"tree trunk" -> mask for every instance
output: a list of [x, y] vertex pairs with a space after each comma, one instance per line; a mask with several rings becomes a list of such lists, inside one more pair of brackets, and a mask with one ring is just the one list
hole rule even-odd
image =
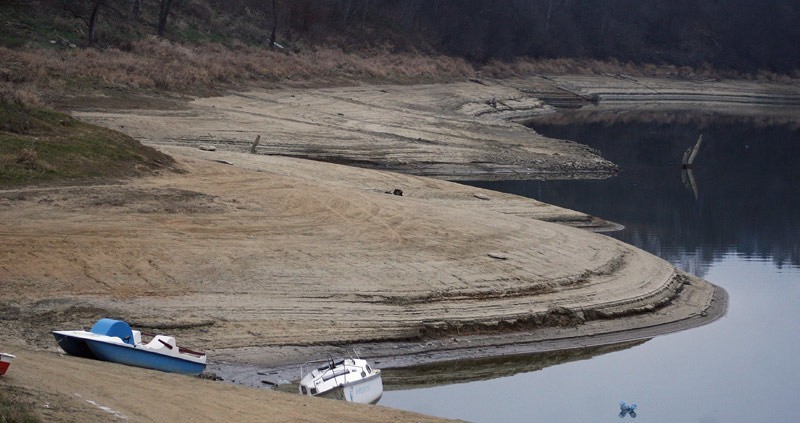
[[362, 14], [362, 20], [361, 24], [362, 30], [365, 26], [365, 22], [367, 13], [367, 10], [369, 6], [369, 0], [365, 0], [364, 4], [364, 8]]
[[172, 0], [161, 0], [161, 3], [159, 17], [157, 33], [159, 37], [163, 37], [166, 27], [167, 19], [169, 12], [171, 6]]
[[133, 21], [137, 21], [139, 19], [141, 10], [141, 0], [133, 0], [133, 2], [132, 13], [131, 13]]
[[276, 40], [277, 18], [276, 1], [272, 0], [273, 27], [272, 29], [269, 46], [270, 46], [270, 49], [274, 49], [275, 44]]
[[346, 23], [349, 17], [350, 13], [350, 9], [352, 4], [352, 0], [347, 0], [345, 7], [342, 14], [343, 20]]
[[93, 7], [88, 24], [88, 46], [93, 47], [97, 41], [96, 36], [96, 24], [98, 15], [99, 7], [103, 4], [105, 0], [96, 0]]

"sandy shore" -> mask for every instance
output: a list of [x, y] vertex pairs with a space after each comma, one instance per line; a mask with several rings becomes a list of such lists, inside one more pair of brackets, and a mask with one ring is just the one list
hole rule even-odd
[[[519, 109], [499, 110], [511, 101], [488, 88], [520, 93], [519, 81], [420, 87], [369, 87], [263, 92], [197, 100], [177, 111], [80, 112], [80, 117], [123, 130], [172, 154], [184, 172], [88, 186], [26, 188], [0, 191], [0, 232], [4, 243], [0, 263], [4, 300], [0, 310], [0, 346], [20, 357], [1, 384], [50, 420], [108, 420], [106, 407], [132, 420], [192, 420], [194, 411], [208, 420], [230, 420], [231, 409], [241, 413], [239, 420], [318, 420], [329, 412], [359, 421], [419, 420], [423, 418], [379, 407], [361, 408], [210, 381], [131, 369], [59, 355], [48, 331], [85, 327], [104, 316], [123, 318], [136, 326], [171, 332], [185, 345], [209, 351], [210, 370], [232, 374], [247, 385], [242, 369], [296, 369], [296, 363], [350, 346], [387, 367], [468, 357], [547, 351], [641, 340], [707, 323], [725, 314], [726, 292], [645, 252], [586, 229], [610, 227], [602, 219], [531, 200], [418, 176], [414, 173], [462, 176], [510, 174], [533, 176], [607, 175], [614, 167], [583, 146], [546, 139], [509, 121], [547, 112], [548, 104], [519, 96]], [[367, 163], [367, 169], [288, 157], [244, 152], [257, 133], [266, 134], [258, 151]], [[385, 163], [378, 157], [390, 141], [399, 145], [417, 137], [427, 141], [406, 150], [395, 150]], [[563, 89], [543, 78], [542, 97]], [[390, 92], [393, 108], [380, 108], [366, 99], [384, 100]], [[500, 107], [479, 101], [492, 92]], [[405, 174], [371, 169], [381, 166], [395, 170], [417, 169]], [[218, 145], [216, 152], [198, 150], [200, 144]], [[545, 173], [530, 165], [540, 159]], [[195, 397], [215, 399], [196, 405]], [[304, 150], [314, 139], [323, 144]], [[461, 102], [471, 91], [475, 101]]]
[[553, 108], [531, 94], [514, 87], [485, 82], [464, 82], [454, 84], [407, 86], [373, 86], [315, 89], [294, 89], [240, 92], [220, 97], [201, 98], [163, 110], [128, 111], [84, 110], [74, 113], [81, 119], [124, 132], [146, 143], [185, 146], [212, 145], [221, 150], [248, 151], [257, 136], [261, 137], [257, 150], [258, 154], [274, 154], [315, 159], [419, 175], [444, 177], [448, 179], [591, 178], [609, 177], [617, 168], [585, 146], [546, 138], [523, 126], [509, 121], [553, 112]]

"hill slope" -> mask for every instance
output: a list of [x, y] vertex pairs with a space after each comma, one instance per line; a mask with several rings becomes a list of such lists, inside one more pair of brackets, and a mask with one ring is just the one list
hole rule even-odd
[[1, 98], [0, 103], [0, 187], [45, 182], [62, 183], [67, 180], [85, 180], [93, 178], [117, 178], [155, 172], [172, 166], [174, 162], [170, 157], [150, 147], [146, 147], [125, 134], [79, 121], [67, 115], [46, 109], [30, 108], [11, 98]]

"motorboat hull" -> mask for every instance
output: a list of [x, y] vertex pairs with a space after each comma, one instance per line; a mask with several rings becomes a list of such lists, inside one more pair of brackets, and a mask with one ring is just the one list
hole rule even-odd
[[358, 403], [374, 404], [378, 402], [382, 396], [383, 388], [381, 375], [379, 373], [363, 379], [337, 387], [316, 395], [318, 397], [328, 398]]
[[337, 361], [330, 359], [322, 367], [312, 368], [310, 372], [306, 372], [312, 363], [307, 363], [301, 366], [301, 379], [299, 385], [299, 394], [341, 400], [351, 402], [373, 404], [379, 401], [383, 392], [383, 387], [380, 369], [372, 369], [367, 361], [359, 358], [350, 358]]

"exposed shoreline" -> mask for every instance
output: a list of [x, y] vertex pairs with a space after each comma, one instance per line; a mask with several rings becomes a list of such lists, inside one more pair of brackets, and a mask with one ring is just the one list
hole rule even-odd
[[[720, 288], [680, 272], [666, 262], [633, 247], [586, 230], [613, 227], [600, 218], [527, 199], [412, 175], [430, 171], [438, 177], [511, 174], [527, 178], [613, 172], [613, 166], [585, 147], [545, 138], [512, 122], [552, 111], [552, 106], [535, 98], [536, 86], [528, 81], [524, 97], [517, 81], [417, 87], [369, 87], [261, 92], [198, 100], [180, 111], [79, 112], [78, 117], [126, 132], [175, 156], [184, 172], [90, 186], [27, 188], [0, 191], [1, 232], [9, 247], [0, 259], [0, 274], [10, 294], [1, 310], [0, 343], [41, 359], [19, 359], [18, 375], [0, 381], [81, 411], [66, 411], [56, 417], [93, 415], [67, 392], [110, 390], [101, 373], [73, 381], [48, 381], [49, 366], [67, 364], [89, 373], [106, 364], [58, 356], [47, 332], [84, 326], [103, 316], [122, 317], [136, 325], [168, 331], [190, 346], [208, 350], [213, 364], [208, 370], [233, 375], [237, 383], [263, 387], [261, 374], [248, 381], [240, 369], [272, 369], [274, 379], [296, 371], [295, 364], [355, 346], [361, 354], [389, 367], [612, 344], [640, 340], [713, 322], [725, 314], [728, 295]], [[165, 393], [166, 387], [201, 387], [209, 392], [245, 389], [228, 384], [158, 375], [167, 416], [196, 405], [188, 398]], [[386, 169], [415, 168], [406, 175], [290, 158], [299, 155], [326, 161], [374, 159], [386, 147], [392, 154]], [[123, 414], [145, 420], [163, 416], [139, 406], [145, 392], [122, 402], [106, 395]], [[248, 400], [282, 394], [262, 389], [244, 395], [232, 393], [225, 400], [249, 408]], [[745, 107], [738, 103], [711, 107], [749, 116], [768, 112]], [[275, 137], [263, 140], [256, 155], [243, 152], [265, 127]], [[113, 370], [146, 386], [150, 371]], [[770, 86], [760, 90], [785, 102], [799, 91], [790, 85], [780, 96]], [[553, 79], [537, 78], [543, 92], [566, 92]], [[508, 109], [485, 103], [486, 96], [499, 90], [516, 94], [493, 97], [499, 104], [518, 103]], [[754, 89], [758, 84], [735, 82], [735, 89], [715, 86], [714, 91]], [[290, 395], [287, 407], [316, 404]], [[225, 410], [204, 409], [210, 419], [225, 419]], [[684, 105], [667, 103], [649, 109], [674, 110]], [[197, 149], [205, 143], [219, 147], [214, 153]], [[785, 106], [787, 120], [796, 105]], [[591, 98], [590, 88], [576, 91]], [[414, 148], [399, 148], [410, 139]]]
[[298, 376], [299, 364], [332, 354], [347, 356], [354, 352], [367, 357], [382, 368], [395, 369], [465, 360], [489, 359], [493, 357], [526, 356], [568, 350], [578, 350], [629, 343], [644, 342], [652, 338], [709, 324], [725, 316], [728, 304], [728, 293], [720, 287], [715, 287], [709, 305], [699, 313], [689, 315], [679, 320], [660, 322], [656, 319], [635, 328], [612, 329], [621, 322], [598, 322], [590, 328], [567, 327], [555, 328], [541, 328], [535, 331], [524, 331], [479, 335], [457, 335], [424, 341], [359, 343], [346, 345], [300, 346], [248, 349], [244, 351], [218, 352], [222, 358], [220, 362], [210, 365], [209, 370], [226, 381], [240, 385], [254, 387], [278, 387], [286, 381], [294, 381]]

